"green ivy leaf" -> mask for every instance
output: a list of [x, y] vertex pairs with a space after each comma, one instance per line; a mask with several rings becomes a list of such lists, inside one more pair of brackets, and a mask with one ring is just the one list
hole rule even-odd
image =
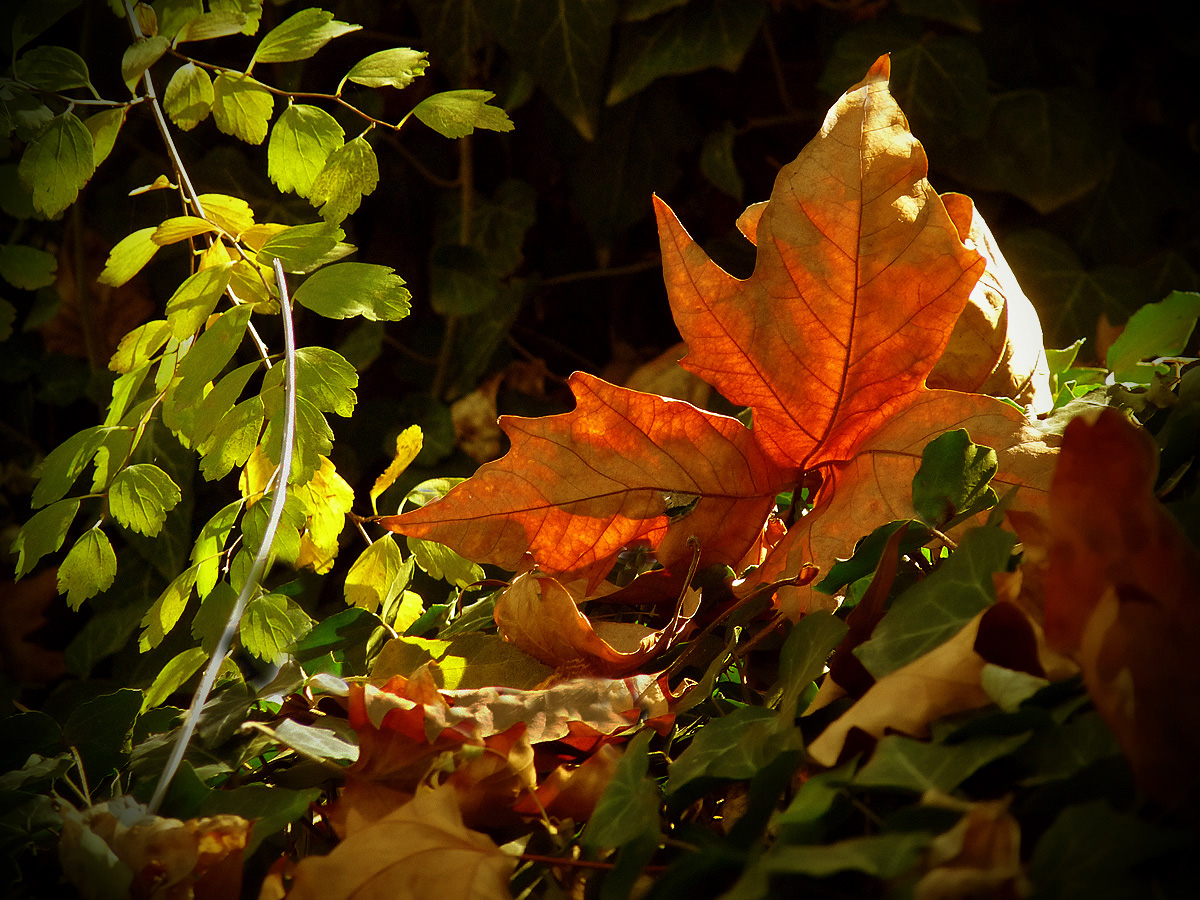
[[126, 106], [114, 109], [101, 111], [87, 118], [83, 123], [93, 138], [93, 159], [94, 165], [97, 169], [107, 158], [112, 151], [121, 128], [125, 121], [128, 111]]
[[52, 119], [48, 127], [26, 146], [19, 165], [19, 178], [32, 192], [32, 199], [35, 209], [49, 218], [55, 217], [73, 203], [95, 169], [93, 141], [90, 132], [72, 112], [65, 112]]
[[63, 47], [46, 45], [30, 48], [18, 61], [15, 69], [18, 79], [45, 91], [60, 92], [90, 86], [90, 74], [85, 61], [75, 52]]
[[587, 848], [605, 848], [620, 847], [645, 835], [658, 835], [660, 830], [659, 819], [660, 795], [657, 785], [648, 776], [649, 766], [648, 747], [652, 732], [645, 728], [630, 741], [617, 765], [612, 777], [579, 838], [580, 844]]
[[8, 244], [0, 247], [0, 277], [15, 287], [24, 290], [34, 290], [54, 283], [57, 269], [57, 259], [53, 254], [33, 247], [17, 244]]
[[268, 175], [281, 191], [293, 191], [303, 197], [309, 198], [313, 183], [324, 167], [330, 155], [344, 145], [344, 131], [333, 116], [316, 106], [296, 104], [288, 106], [273, 126], [268, 147]]
[[172, 631], [182, 615], [190, 598], [197, 577], [197, 566], [192, 566], [182, 572], [171, 582], [141, 619], [142, 633], [139, 637], [138, 643], [140, 651], [145, 652], [158, 646], [166, 636]]
[[112, 287], [120, 287], [134, 277], [155, 255], [161, 246], [152, 240], [156, 227], [147, 227], [131, 233], [117, 243], [110, 252], [104, 268], [97, 280], [102, 284]]
[[260, 144], [265, 139], [274, 106], [274, 97], [264, 86], [247, 75], [234, 75], [222, 72], [214, 82], [213, 116], [219, 130], [254, 145]]
[[528, 72], [586, 139], [595, 137], [595, 124], [609, 56], [612, 29], [621, 4], [615, 0], [593, 0], [589, 2], [562, 3], [557, 0], [525, 0], [519, 3], [477, 4], [477, 11], [487, 22], [510, 57]]
[[62, 546], [69, 528], [79, 508], [80, 500], [60, 500], [33, 515], [22, 527], [12, 545], [11, 550], [19, 553], [15, 578], [20, 579], [30, 572], [43, 555], [55, 552]]
[[187, 278], [167, 301], [166, 314], [173, 336], [182, 341], [199, 332], [214, 310], [229, 283], [233, 263], [225, 263], [196, 272]]
[[166, 88], [163, 99], [163, 107], [172, 120], [181, 130], [189, 131], [209, 116], [216, 98], [211, 78], [206, 71], [189, 62], [175, 71]]
[[373, 192], [378, 185], [379, 175], [377, 159], [373, 150], [365, 137], [361, 135], [329, 154], [324, 166], [313, 181], [308, 196], [313, 205], [320, 208], [320, 213], [327, 223], [338, 225], [359, 207], [362, 197]]
[[127, 333], [121, 340], [109, 363], [110, 370], [120, 373], [130, 373], [149, 362], [171, 337], [171, 328], [167, 321], [159, 319], [148, 322]]
[[758, 31], [766, 11], [766, 4], [760, 0], [701, 0], [673, 13], [630, 26], [623, 35], [617, 50], [612, 81], [606, 100], [607, 105], [616, 105], [661, 77], [689, 73], [712, 67], [718, 67], [730, 72], [736, 71]]
[[374, 53], [357, 62], [345, 77], [346, 80], [368, 87], [377, 88], [388, 86], [401, 89], [409, 85], [418, 77], [424, 74], [428, 64], [426, 52], [405, 48], [393, 48]]
[[432, 129], [447, 138], [460, 138], [471, 134], [476, 127], [502, 132], [511, 131], [514, 127], [505, 110], [487, 104], [496, 95], [492, 92], [483, 90], [457, 90], [433, 94], [423, 100], [410, 113]]
[[1029, 740], [1030, 732], [1015, 735], [984, 736], [952, 744], [931, 743], [897, 735], [886, 736], [879, 741], [870, 759], [855, 776], [854, 784], [865, 787], [882, 787], [911, 790], [918, 793], [933, 790], [950, 793], [969, 777], [987, 764], [1011, 754]]
[[327, 318], [341, 319], [359, 316], [375, 321], [395, 321], [409, 315], [411, 295], [403, 286], [405, 282], [390, 268], [372, 264], [346, 262], [332, 265], [317, 271], [295, 290], [295, 302]]
[[[310, 403], [320, 412], [333, 412], [343, 417], [350, 417], [356, 404], [354, 389], [358, 383], [358, 373], [338, 352], [326, 348], [314, 346], [301, 348], [296, 353], [296, 371], [297, 395]], [[283, 366], [276, 366], [264, 377], [263, 392], [281, 385], [283, 377]]]
[[147, 69], [159, 61], [169, 46], [169, 41], [160, 34], [138, 40], [127, 48], [123, 55], [121, 66], [122, 79], [132, 93]]
[[953, 520], [961, 521], [995, 505], [998, 498], [989, 483], [999, 469], [995, 450], [972, 443], [966, 430], [958, 429], [940, 435], [928, 443], [922, 453], [922, 463], [912, 482], [913, 506], [918, 515], [927, 523], [937, 528], [944, 528]]
[[389, 533], [376, 540], [352, 564], [344, 583], [344, 594], [347, 605], [362, 608], [374, 613], [385, 607], [406, 587], [411, 576], [411, 569], [406, 567], [398, 544]]
[[312, 8], [299, 11], [271, 30], [260, 42], [253, 56], [251, 65], [260, 62], [272, 63], [298, 61], [310, 58], [331, 40], [351, 32], [361, 30], [361, 26], [334, 20], [332, 13], [319, 9]]
[[278, 257], [286, 272], [306, 274], [318, 267], [337, 246], [345, 235], [343, 231], [335, 225], [323, 222], [292, 226], [266, 241], [256, 257], [257, 261], [269, 266]]
[[110, 511], [122, 525], [147, 536], [153, 536], [159, 533], [167, 513], [177, 505], [182, 498], [180, 490], [167, 473], [153, 464], [143, 463], [129, 466], [116, 475], [109, 490]]
[[671, 763], [666, 788], [668, 795], [676, 794], [692, 783], [703, 779], [749, 780], [785, 751], [802, 749], [800, 731], [793, 726], [790, 716], [785, 719], [773, 710], [760, 707], [742, 707], [723, 717], [710, 720], [698, 732], [687, 749]]
[[241, 640], [246, 650], [253, 655], [269, 663], [277, 663], [285, 656], [287, 647], [300, 639], [311, 629], [312, 621], [306, 613], [289, 598], [281, 594], [267, 594], [256, 597], [249, 602], [239, 630]]
[[1163, 300], [1143, 306], [1130, 317], [1121, 333], [1111, 345], [1106, 356], [1106, 366], [1113, 373], [1119, 374], [1136, 367], [1141, 360], [1177, 356], [1185, 350], [1200, 315], [1200, 294], [1192, 292], [1174, 291]]
[[206, 816], [230, 814], [253, 820], [255, 824], [245, 850], [247, 857], [253, 854], [263, 839], [272, 837], [289, 824], [306, 814], [321, 795], [320, 788], [293, 790], [260, 783], [254, 783], [231, 789], [211, 790], [196, 814]]
[[845, 871], [856, 871], [882, 879], [893, 879], [913, 870], [919, 862], [922, 853], [933, 837], [928, 831], [893, 832], [817, 845], [776, 845], [757, 863], [756, 868], [767, 873], [803, 875], [813, 878], [823, 878]]
[[996, 601], [992, 574], [1007, 568], [1016, 539], [1012, 533], [999, 528], [973, 528], [963, 536], [958, 548], [930, 575], [900, 595], [875, 629], [870, 639], [853, 651], [872, 675], [878, 679], [912, 661], [943, 643], [961, 630], [975, 615]]
[[846, 623], [827, 611], [817, 610], [807, 615], [792, 627], [779, 653], [779, 678], [777, 687], [771, 693], [779, 693], [781, 698], [778, 707], [781, 716], [788, 722], [794, 719], [800, 696], [814, 680], [820, 676], [830, 655], [848, 631]]
[[150, 687], [146, 692], [142, 704], [142, 712], [162, 705], [174, 693], [182, 687], [208, 660], [209, 654], [203, 648], [193, 647], [175, 656], [159, 671]]
[[76, 542], [59, 567], [57, 581], [59, 593], [67, 593], [67, 602], [71, 609], [78, 610], [84, 601], [108, 589], [115, 579], [117, 568], [116, 555], [107, 536], [98, 526], [87, 530]]

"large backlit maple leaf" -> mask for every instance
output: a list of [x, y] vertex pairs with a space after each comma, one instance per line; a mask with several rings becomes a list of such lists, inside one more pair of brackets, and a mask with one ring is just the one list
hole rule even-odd
[[[1052, 452], [1018, 409], [988, 396], [925, 387], [978, 285], [985, 284], [993, 308], [1010, 284], [997, 251], [974, 249], [986, 228], [965, 199], [955, 201], [955, 217], [927, 180], [927, 157], [888, 90], [888, 59], [884, 57], [832, 107], [817, 137], [779, 175], [770, 200], [747, 210], [738, 225], [759, 248], [754, 273], [741, 281], [713, 263], [663, 202], [655, 198], [665, 276], [672, 311], [689, 351], [681, 364], [753, 413], [752, 429], [678, 401], [630, 391], [577, 372], [570, 381], [578, 403], [573, 412], [541, 419], [501, 419], [513, 447], [503, 459], [485, 466], [439, 502], [380, 522], [397, 531], [446, 543], [470, 559], [517, 570], [532, 561], [548, 574], [586, 577], [593, 588], [631, 542], [650, 546], [667, 569], [691, 558], [688, 537], [699, 540], [703, 564], [740, 562], [762, 532], [776, 492], [801, 482], [820, 485], [812, 510], [792, 527], [760, 566], [755, 583], [797, 578], [809, 563], [823, 569], [852, 549], [855, 540], [890, 519], [913, 516], [910, 485], [928, 441], [949, 429], [966, 428], [976, 442], [997, 449], [1001, 471], [996, 483], [1024, 485], [1020, 502], [1036, 506], [1044, 493]], [[987, 354], [969, 388], [1018, 357], [1029, 371], [1011, 373], [1014, 390], [1026, 398], [1041, 355], [1039, 332], [982, 340]], [[814, 605], [810, 588], [782, 588], [778, 603], [793, 616]], [[695, 506], [683, 515], [668, 514], [691, 501]]]

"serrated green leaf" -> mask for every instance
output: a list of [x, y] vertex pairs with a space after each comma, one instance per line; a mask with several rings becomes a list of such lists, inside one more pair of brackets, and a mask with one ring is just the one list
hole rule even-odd
[[216, 230], [214, 225], [206, 219], [187, 215], [167, 218], [155, 229], [152, 239], [161, 246], [176, 243], [201, 234], [210, 233]]
[[997, 496], [989, 484], [999, 468], [995, 450], [972, 443], [966, 430], [958, 429], [940, 435], [926, 445], [922, 453], [922, 463], [912, 482], [913, 506], [918, 515], [927, 523], [937, 528], [944, 528], [953, 518], [961, 520], [996, 505]]
[[53, 254], [30, 246], [18, 244], [0, 245], [0, 277], [15, 287], [24, 290], [34, 290], [54, 283], [57, 269], [57, 259]]
[[173, 337], [182, 341], [197, 333], [206, 323], [229, 284], [232, 263], [226, 263], [201, 270], [188, 277], [173, 294], [166, 304], [166, 315]]
[[93, 141], [90, 132], [72, 112], [65, 112], [52, 119], [48, 127], [27, 145], [21, 159], [18, 170], [21, 181], [31, 189], [34, 208], [49, 218], [55, 217], [73, 203], [95, 169]]
[[114, 380], [111, 393], [111, 398], [104, 423], [105, 426], [114, 426], [120, 424], [134, 399], [138, 394], [149, 373], [149, 366], [143, 366], [130, 372], [122, 374]]
[[249, 18], [242, 12], [233, 10], [214, 9], [191, 19], [181, 27], [175, 39], [175, 44], [191, 41], [207, 40], [242, 33], [250, 24]]
[[311, 629], [312, 621], [307, 614], [289, 598], [281, 594], [265, 594], [250, 600], [239, 630], [241, 640], [246, 650], [253, 655], [269, 663], [277, 663], [284, 657], [287, 647], [298, 640]]
[[99, 283], [113, 287], [120, 287], [134, 277], [154, 256], [161, 247], [151, 239], [157, 228], [149, 227], [135, 231], [119, 241], [109, 254], [105, 267], [97, 279]]
[[204, 216], [230, 235], [238, 237], [255, 226], [253, 210], [245, 199], [224, 194], [214, 193], [205, 193], [197, 196], [204, 210]]
[[593, 139], [600, 98], [608, 65], [611, 36], [618, 11], [622, 4], [614, 0], [590, 0], [586, 2], [564, 3], [559, 0], [525, 0], [519, 3], [477, 3], [477, 13], [485, 19], [510, 57], [533, 78], [586, 139]]
[[110, 511], [122, 525], [147, 536], [153, 536], [159, 533], [167, 513], [177, 505], [182, 498], [180, 490], [167, 473], [153, 464], [143, 463], [127, 467], [116, 475], [109, 490]]
[[306, 274], [314, 270], [334, 249], [346, 234], [337, 226], [324, 222], [293, 226], [268, 239], [263, 245], [256, 258], [259, 263], [271, 265], [275, 257], [279, 259], [286, 272]]
[[86, 62], [75, 52], [63, 47], [45, 45], [32, 48], [21, 56], [14, 71], [19, 79], [42, 90], [58, 92], [90, 86], [90, 76]]
[[174, 657], [164, 665], [145, 694], [142, 704], [142, 712], [162, 705], [174, 693], [182, 687], [208, 660], [209, 655], [203, 648], [195, 647], [184, 651]]
[[376, 540], [355, 560], [345, 578], [344, 593], [347, 605], [364, 608], [370, 612], [377, 612], [384, 607], [407, 586], [412, 571], [405, 572], [404, 561], [397, 543], [389, 533]]
[[1006, 570], [1016, 541], [1015, 535], [1001, 528], [973, 528], [964, 535], [957, 549], [934, 572], [900, 595], [876, 627], [870, 639], [855, 649], [854, 653], [873, 676], [877, 679], [909, 663], [953, 637], [977, 614], [995, 602], [995, 592], [992, 576], [994, 572]]
[[112, 151], [121, 128], [125, 121], [128, 111], [128, 107], [121, 107], [116, 109], [106, 110], [96, 113], [84, 120], [84, 124], [93, 138], [93, 159], [94, 165], [97, 169], [107, 158]]
[[448, 138], [461, 138], [470, 134], [477, 128], [503, 132], [511, 131], [514, 126], [504, 110], [487, 104], [495, 95], [491, 91], [469, 89], [443, 92], [431, 95], [423, 100], [410, 113], [431, 129]]
[[31, 502], [34, 509], [43, 507], [64, 497], [78, 477], [91, 461], [109, 429], [99, 426], [93, 426], [77, 432], [48, 454], [40, 467], [38, 484], [33, 490]]
[[168, 321], [157, 319], [146, 323], [127, 333], [121, 340], [109, 363], [110, 370], [120, 373], [130, 373], [149, 362], [171, 337], [171, 329]]
[[327, 318], [341, 319], [359, 316], [375, 321], [394, 321], [404, 318], [410, 311], [411, 294], [404, 287], [404, 282], [391, 268], [372, 264], [345, 262], [322, 268], [309, 277], [294, 293], [295, 302]]
[[240, 499], [228, 504], [220, 510], [204, 525], [196, 539], [190, 555], [190, 561], [197, 569], [196, 585], [199, 596], [204, 599], [217, 583], [221, 556], [233, 527], [244, 504]]
[[[332, 412], [348, 418], [353, 412], [356, 402], [354, 390], [358, 383], [358, 373], [338, 352], [314, 345], [296, 351], [296, 373], [297, 395], [308, 401], [320, 412]], [[283, 366], [276, 366], [264, 377], [263, 391], [282, 384]]]
[[204, 13], [203, 0], [165, 0], [155, 5], [160, 33], [169, 40], [174, 40], [182, 28]]
[[98, 526], [88, 529], [77, 541], [59, 566], [57, 581], [59, 593], [67, 593], [67, 602], [71, 609], [78, 610], [84, 601], [108, 589], [115, 579], [117, 568], [116, 555], [107, 536]]
[[1163, 300], [1143, 306], [1130, 317], [1123, 330], [1110, 347], [1106, 356], [1106, 367], [1114, 373], [1119, 374], [1133, 368], [1142, 360], [1178, 356], [1186, 347], [1200, 315], [1200, 294], [1192, 292], [1174, 291]]
[[55, 552], [62, 546], [69, 528], [79, 508], [79, 500], [60, 500], [33, 515], [20, 530], [10, 549], [18, 553], [16, 578], [20, 579], [30, 572], [43, 555]]
[[144, 652], [158, 646], [162, 641], [175, 627], [183, 613], [191, 596], [197, 574], [197, 566], [192, 566], [180, 573], [159, 596], [141, 620], [142, 633], [138, 641], [139, 649]]
[[[313, 404], [303, 397], [297, 396], [296, 403], [295, 440], [290, 483], [297, 486], [307, 484], [313, 474], [321, 465], [321, 458], [332, 450], [333, 433], [324, 416]], [[280, 458], [282, 447], [282, 412], [283, 391], [281, 386], [261, 392], [268, 418], [268, 423], [262, 439], [263, 451], [271, 462], [277, 464]]]
[[308, 197], [328, 224], [339, 224], [359, 207], [362, 197], [372, 193], [378, 185], [379, 176], [377, 159], [373, 150], [365, 137], [361, 135], [330, 153], [323, 167], [312, 182]]
[[260, 42], [253, 56], [252, 64], [259, 62], [286, 62], [302, 60], [311, 57], [330, 41], [345, 34], [361, 30], [361, 26], [334, 20], [332, 13], [319, 9], [310, 8], [299, 11], [271, 30]]
[[238, 592], [226, 581], [222, 581], [212, 586], [209, 591], [201, 595], [201, 604], [191, 622], [190, 629], [193, 638], [201, 642], [201, 647], [209, 654], [213, 653], [227, 625], [238, 600]]
[[169, 47], [169, 41], [160, 34], [138, 40], [127, 48], [123, 55], [121, 66], [122, 79], [132, 93], [147, 69], [158, 61]]
[[386, 86], [402, 89], [410, 84], [418, 77], [424, 74], [428, 64], [426, 52], [405, 48], [394, 48], [373, 53], [356, 63], [344, 79], [367, 87], [378, 88]]
[[949, 793], [982, 767], [1014, 752], [1029, 740], [1030, 733], [980, 737], [952, 744], [931, 743], [899, 735], [887, 735], [879, 741], [870, 759], [855, 776], [854, 784], [866, 787], [883, 787], [910, 790], [918, 793], [933, 790]]
[[262, 366], [262, 362], [256, 361], [239, 367], [221, 377], [195, 409], [192, 421], [195, 434], [200, 437], [200, 447], [206, 449], [210, 445], [207, 436], [214, 432], [223, 417], [238, 401], [248, 381]]
[[330, 155], [344, 145], [344, 131], [333, 116], [315, 106], [296, 104], [289, 105], [273, 126], [268, 147], [268, 175], [281, 191], [293, 191], [303, 197], [310, 197], [313, 183], [324, 167]]
[[169, 389], [163, 403], [163, 422], [174, 431], [182, 432], [190, 430], [196, 405], [203, 399], [206, 385], [219, 375], [239, 347], [251, 314], [251, 309], [246, 306], [239, 306], [218, 315], [212, 323], [197, 339], [177, 367], [175, 374], [176, 380]]
[[615, 105], [643, 89], [653, 81], [664, 76], [684, 74], [712, 67], [736, 71], [758, 31], [766, 11], [766, 4], [757, 0], [699, 0], [672, 14], [654, 18], [629, 27], [623, 34], [617, 50], [612, 81], [606, 100], [607, 105]]
[[212, 80], [206, 71], [189, 62], [175, 71], [166, 88], [163, 100], [164, 109], [173, 121], [181, 130], [189, 131], [207, 118], [212, 111], [215, 95]]
[[444, 580], [459, 587], [464, 587], [482, 579], [484, 575], [482, 567], [465, 559], [449, 548], [441, 544], [416, 538], [407, 537], [407, 545], [418, 567], [432, 578]]
[[259, 442], [265, 418], [264, 404], [261, 397], [254, 396], [236, 405], [223, 416], [216, 429], [204, 439], [199, 448], [201, 453], [200, 471], [207, 480], [215, 480], [225, 476], [236, 466], [244, 465]]
[[254, 145], [260, 144], [265, 139], [274, 106], [274, 96], [262, 85], [248, 75], [234, 75], [223, 73], [216, 78], [214, 85], [213, 116], [219, 130]]

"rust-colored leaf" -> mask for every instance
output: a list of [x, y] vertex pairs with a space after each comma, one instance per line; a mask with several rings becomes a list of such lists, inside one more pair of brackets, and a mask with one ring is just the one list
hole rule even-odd
[[[692, 556], [686, 540], [693, 535], [701, 540], [703, 564], [736, 563], [756, 539], [785, 477], [760, 451], [751, 432], [737, 420], [702, 411], [686, 403], [624, 389], [583, 373], [575, 373], [568, 382], [578, 401], [574, 412], [539, 418], [502, 417], [499, 422], [513, 446], [502, 459], [483, 466], [441, 500], [402, 515], [380, 518], [380, 524], [405, 534], [446, 543], [474, 562], [488, 562], [516, 572], [529, 552], [542, 570], [555, 575], [586, 576], [592, 588], [607, 574], [621, 548], [638, 542], [650, 545], [666, 567]], [[668, 509], [683, 505], [698, 497], [694, 510], [672, 522]]]
[[666, 649], [683, 634], [699, 603], [699, 591], [687, 590], [669, 624], [659, 630], [633, 623], [606, 623], [595, 625], [581, 612], [576, 601], [564, 586], [551, 577], [525, 573], [518, 576], [502, 593], [496, 604], [495, 619], [503, 637], [531, 656], [561, 672], [582, 673], [614, 677], [633, 671]]
[[288, 896], [292, 900], [360, 900], [384, 896], [398, 900], [423, 900], [430, 897], [459, 897], [477, 900], [504, 900], [511, 897], [507, 884], [517, 861], [501, 851], [488, 836], [465, 827], [453, 785], [419, 789], [411, 800], [379, 819], [351, 833], [326, 856], [306, 856], [296, 867], [294, 884]]
[[1200, 671], [1195, 664], [1195, 648], [1200, 639], [1200, 554], [1154, 493], [1158, 453], [1151, 438], [1116, 410], [1104, 408], [1096, 418], [1080, 417], [1068, 424], [1051, 491], [1045, 583], [1045, 631], [1052, 645], [1077, 659], [1095, 704], [1115, 732], [1145, 792], [1169, 805], [1200, 793], [1194, 763], [1200, 751], [1200, 716], [1194, 703], [1179, 701], [1200, 694]]

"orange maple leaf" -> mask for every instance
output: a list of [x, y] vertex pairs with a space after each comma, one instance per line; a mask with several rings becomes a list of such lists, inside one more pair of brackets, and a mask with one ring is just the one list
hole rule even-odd
[[[778, 177], [770, 201], [749, 208], [737, 224], [758, 247], [754, 274], [740, 281], [712, 262], [662, 201], [655, 198], [668, 299], [688, 351], [680, 364], [753, 413], [752, 429], [677, 401], [629, 391], [577, 372], [571, 378], [578, 408], [561, 416], [500, 421], [513, 443], [508, 456], [481, 469], [439, 502], [380, 522], [396, 531], [449, 544], [469, 559], [523, 571], [531, 560], [549, 575], [586, 576], [589, 592], [606, 576], [622, 547], [647, 544], [667, 570], [692, 557], [686, 542], [694, 536], [702, 548], [700, 565], [762, 563], [750, 585], [795, 579], [811, 564], [823, 569], [850, 552], [856, 539], [888, 520], [913, 516], [910, 486], [926, 443], [944, 431], [965, 427], [975, 441], [997, 450], [1001, 469], [997, 485], [1023, 485], [1019, 504], [1035, 508], [1043, 501], [1054, 451], [1018, 409], [989, 396], [961, 392], [986, 385], [1044, 406], [1045, 365], [1036, 319], [967, 198], [951, 198], [952, 214], [927, 179], [927, 159], [888, 90], [889, 62], [885, 55], [830, 111], [818, 135]], [[820, 485], [811, 510], [780, 540], [761, 540], [775, 494], [802, 481]], [[925, 384], [959, 327], [958, 356], [978, 362], [970, 372], [958, 361], [942, 382], [959, 390], [930, 390]], [[814, 606], [811, 587], [781, 588], [778, 605], [794, 618]], [[970, 301], [974, 317], [959, 326]]]

